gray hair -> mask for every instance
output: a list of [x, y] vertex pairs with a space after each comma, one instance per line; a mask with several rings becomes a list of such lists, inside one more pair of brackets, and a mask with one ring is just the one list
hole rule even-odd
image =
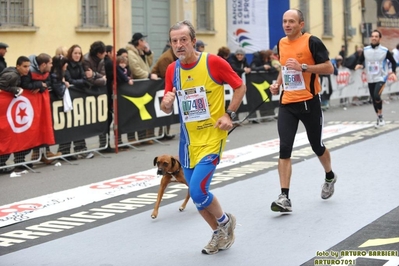
[[189, 33], [191, 40], [194, 40], [196, 37], [196, 35], [194, 27], [191, 22], [187, 20], [183, 20], [178, 22], [172, 26], [171, 27], [169, 31], [169, 41], [170, 39], [170, 32], [174, 30], [178, 30], [185, 26], [187, 26], [189, 29]]
[[305, 21], [304, 16], [302, 11], [298, 9], [292, 9], [295, 10], [297, 13], [299, 18], [299, 22]]
[[301, 10], [294, 8], [288, 10], [285, 12], [291, 11], [295, 11], [297, 13], [298, 17], [298, 22], [301, 23], [299, 22], [304, 22], [305, 20], [303, 13]]

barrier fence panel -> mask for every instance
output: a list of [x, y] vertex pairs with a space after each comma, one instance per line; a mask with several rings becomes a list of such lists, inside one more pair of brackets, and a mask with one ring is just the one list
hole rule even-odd
[[[338, 75], [331, 75], [331, 83], [333, 91], [330, 98], [331, 100], [336, 99], [349, 98], [358, 97], [369, 96], [369, 92], [368, 85], [366, 77], [364, 70], [358, 70], [354, 71], [344, 67], [340, 67], [338, 70]], [[399, 82], [391, 75], [389, 75], [383, 93], [384, 94], [399, 93]], [[323, 91], [327, 90], [327, 86], [323, 86]]]
[[56, 95], [52, 93], [51, 96], [51, 106], [55, 143], [60, 144], [87, 138], [108, 133], [107, 127], [109, 126], [108, 121], [108, 115], [109, 107], [106, 87], [77, 88], [72, 85], [69, 89], [72, 105], [72, 110], [64, 112], [64, 105], [62, 99], [58, 99]]
[[[59, 146], [57, 150], [63, 154], [55, 156], [51, 159], [63, 158], [66, 162], [73, 158], [72, 156], [84, 158], [90, 158], [93, 156], [89, 153], [95, 152], [100, 154], [100, 151], [106, 149], [109, 144], [109, 129], [110, 123], [107, 117], [112, 114], [111, 106], [109, 100], [106, 87], [89, 87], [79, 88], [72, 86], [68, 88], [71, 100], [72, 110], [64, 110], [64, 100], [58, 98], [55, 94], [51, 94], [51, 104], [53, 125], [55, 141]], [[48, 159], [45, 153], [44, 157]], [[90, 143], [87, 142], [90, 138]]]
[[[153, 141], [158, 141], [164, 137], [164, 132], [160, 135], [155, 133], [160, 131], [158, 129], [168, 125], [179, 123], [179, 118], [177, 108], [177, 104], [175, 104], [175, 110], [171, 114], [167, 114], [162, 111], [160, 107], [164, 92], [164, 80], [147, 80], [135, 80], [134, 84], [130, 85], [126, 83], [118, 85], [118, 93], [117, 97], [118, 101], [118, 128], [119, 134], [123, 134], [127, 133], [130, 146], [132, 146], [137, 143]], [[125, 146], [123, 144], [119, 146]]]
[[252, 118], [251, 120], [260, 119], [270, 118], [275, 116], [274, 110], [278, 105], [278, 101], [273, 101], [272, 95], [270, 91], [270, 85], [274, 83], [278, 77], [278, 73], [276, 72], [271, 73], [267, 72], [252, 72], [246, 76], [246, 80], [247, 92], [246, 96], [248, 100], [248, 108], [250, 112], [259, 106], [259, 114], [255, 116], [255, 119]]

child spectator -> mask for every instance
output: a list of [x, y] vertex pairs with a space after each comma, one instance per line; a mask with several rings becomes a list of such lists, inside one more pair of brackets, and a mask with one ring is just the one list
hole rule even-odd
[[121, 55], [117, 57], [117, 82], [120, 84], [124, 83], [128, 83], [129, 85], [133, 85], [133, 80], [130, 76], [132, 75], [128, 72], [130, 72], [127, 67], [128, 63], [128, 58], [122, 55]]

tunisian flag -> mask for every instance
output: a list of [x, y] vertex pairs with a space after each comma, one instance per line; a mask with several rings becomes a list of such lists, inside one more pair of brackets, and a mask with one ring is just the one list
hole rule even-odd
[[7, 154], [28, 149], [42, 145], [50, 145], [54, 144], [54, 134], [52, 124], [52, 119], [50, 105], [49, 93], [47, 90], [42, 93], [32, 94], [32, 91], [24, 90], [23, 94], [17, 98], [14, 98], [13, 94], [4, 91], [0, 92], [0, 155]]

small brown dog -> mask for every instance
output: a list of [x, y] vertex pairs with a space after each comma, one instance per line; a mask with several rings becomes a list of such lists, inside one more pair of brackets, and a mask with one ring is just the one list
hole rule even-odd
[[[164, 193], [169, 183], [173, 182], [177, 182], [182, 183], [188, 186], [188, 185], [184, 177], [183, 169], [182, 169], [181, 164], [177, 159], [170, 155], [163, 155], [154, 158], [154, 166], [158, 166], [157, 174], [162, 176], [159, 189], [158, 194], [157, 200], [153, 211], [151, 215], [153, 219], [157, 218], [158, 214], [158, 210]], [[190, 197], [189, 190], [185, 199], [179, 210], [183, 212]]]

